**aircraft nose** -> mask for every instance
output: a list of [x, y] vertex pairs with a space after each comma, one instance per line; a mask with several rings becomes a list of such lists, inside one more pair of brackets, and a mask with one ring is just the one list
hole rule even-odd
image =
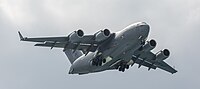
[[142, 21], [139, 25], [141, 29], [142, 30], [146, 32], [149, 32], [150, 27], [147, 23], [143, 22]]
[[143, 25], [149, 25], [145, 22], [141, 22], [138, 24]]
[[138, 24], [139, 26], [138, 25], [140, 33], [145, 37], [147, 37], [150, 29], [150, 27], [147, 23], [143, 22], [142, 22]]
[[144, 22], [142, 22], [138, 25], [141, 25], [139, 26], [146, 30], [150, 30], [148, 29], [150, 28], [148, 24]]

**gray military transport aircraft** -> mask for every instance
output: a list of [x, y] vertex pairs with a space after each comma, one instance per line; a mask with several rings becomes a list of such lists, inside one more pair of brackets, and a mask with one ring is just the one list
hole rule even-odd
[[168, 49], [164, 49], [160, 51], [155, 54], [150, 51], [155, 48], [156, 44], [156, 41], [152, 39], [152, 40], [147, 41], [147, 37], [149, 33], [150, 27], [149, 25], [144, 22], [138, 22], [128, 26], [122, 30], [118, 32], [114, 33], [112, 33], [107, 29], [101, 30], [97, 32], [93, 35], [84, 35], [84, 33], [82, 30], [78, 30], [73, 32], [67, 36], [59, 37], [49, 37], [33, 38], [23, 37], [21, 33], [19, 31], [20, 40], [23, 41], [38, 42], [35, 46], [49, 47], [52, 49], [53, 47], [62, 48], [63, 48], [63, 51], [67, 56], [71, 64], [72, 64], [69, 71], [69, 74], [85, 74], [104, 71], [107, 70], [118, 70], [123, 72], [127, 69], [129, 69], [129, 66], [132, 66], [137, 63], [139, 68], [142, 66], [148, 67], [148, 70], [153, 69], [159, 68], [168, 72], [172, 73], [172, 74], [177, 72], [176, 70], [167, 64], [164, 60], [169, 57], [170, 53]]

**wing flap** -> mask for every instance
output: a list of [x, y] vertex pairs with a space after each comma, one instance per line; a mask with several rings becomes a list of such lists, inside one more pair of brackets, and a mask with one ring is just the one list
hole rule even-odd
[[24, 38], [23, 42], [24, 41], [35, 42], [48, 42], [46, 41], [51, 42], [64, 42], [68, 40], [68, 37], [42, 37], [40, 38]]
[[136, 61], [135, 59], [135, 63], [139, 64], [140, 65], [144, 65], [142, 66], [148, 67], [154, 69], [156, 69], [156, 65], [155, 67], [151, 62], [149, 62], [146, 60], [137, 59]]
[[91, 52], [95, 52], [96, 48], [97, 50], [97, 45], [91, 46], [89, 45], [91, 44], [84, 44], [70, 43], [38, 43], [40, 44], [35, 44], [35, 46], [50, 47], [54, 47], [61, 48], [70, 49], [79, 50], [86, 51], [86, 50]]

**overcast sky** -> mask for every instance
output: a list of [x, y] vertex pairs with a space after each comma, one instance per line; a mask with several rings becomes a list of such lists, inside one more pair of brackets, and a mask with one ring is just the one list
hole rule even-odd
[[[121, 0], [0, 0], [0, 77], [0, 89], [109, 89], [185, 89], [200, 89], [200, 68], [199, 48], [200, 40], [200, 0]], [[148, 71], [144, 66], [138, 69], [136, 65], [132, 67], [124, 73], [116, 71], [107, 71], [98, 73], [79, 76], [80, 75], [69, 75], [68, 71], [71, 64], [61, 49], [54, 49], [34, 47], [34, 43], [20, 42], [17, 32], [19, 29], [23, 35], [31, 37], [46, 36], [66, 36], [73, 31], [82, 28], [86, 34], [92, 34], [101, 29], [107, 28], [114, 32], [121, 30], [130, 24], [139, 21], [146, 21], [151, 27], [150, 35], [148, 39], [155, 39], [158, 43], [157, 47], [152, 52], [156, 52], [167, 47], [171, 53], [170, 57], [165, 61], [178, 70], [176, 74], [171, 74], [161, 70], [160, 69]]]

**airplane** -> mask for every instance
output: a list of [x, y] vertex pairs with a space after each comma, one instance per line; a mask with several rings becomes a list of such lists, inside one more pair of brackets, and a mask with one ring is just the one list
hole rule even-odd
[[176, 70], [166, 63], [164, 60], [168, 58], [170, 54], [169, 50], [165, 49], [161, 50], [156, 53], [151, 52], [156, 46], [157, 42], [153, 39], [149, 40], [147, 40], [148, 34], [149, 36], [150, 26], [145, 22], [138, 22], [130, 25], [126, 27], [122, 30], [115, 33], [111, 33], [108, 29], [101, 30], [97, 32], [93, 35], [84, 35], [84, 33], [81, 29], [77, 29], [79, 30], [73, 32], [67, 36], [55, 37], [41, 37], [33, 38], [23, 37], [21, 33], [18, 31], [19, 36], [21, 41], [37, 42], [34, 46], [48, 47], [52, 48], [56, 47], [57, 48], [62, 48], [64, 53], [65, 53], [69, 60], [71, 64], [71, 66], [69, 70], [69, 74], [77, 74], [81, 75], [84, 74], [100, 72], [108, 70], [117, 70], [123, 72], [128, 69], [135, 64], [138, 64], [138, 69], [142, 66], [144, 66], [148, 68], [148, 70], [152, 69], [156, 69], [159, 68], [163, 70], [173, 74], [177, 72], [177, 70]]

